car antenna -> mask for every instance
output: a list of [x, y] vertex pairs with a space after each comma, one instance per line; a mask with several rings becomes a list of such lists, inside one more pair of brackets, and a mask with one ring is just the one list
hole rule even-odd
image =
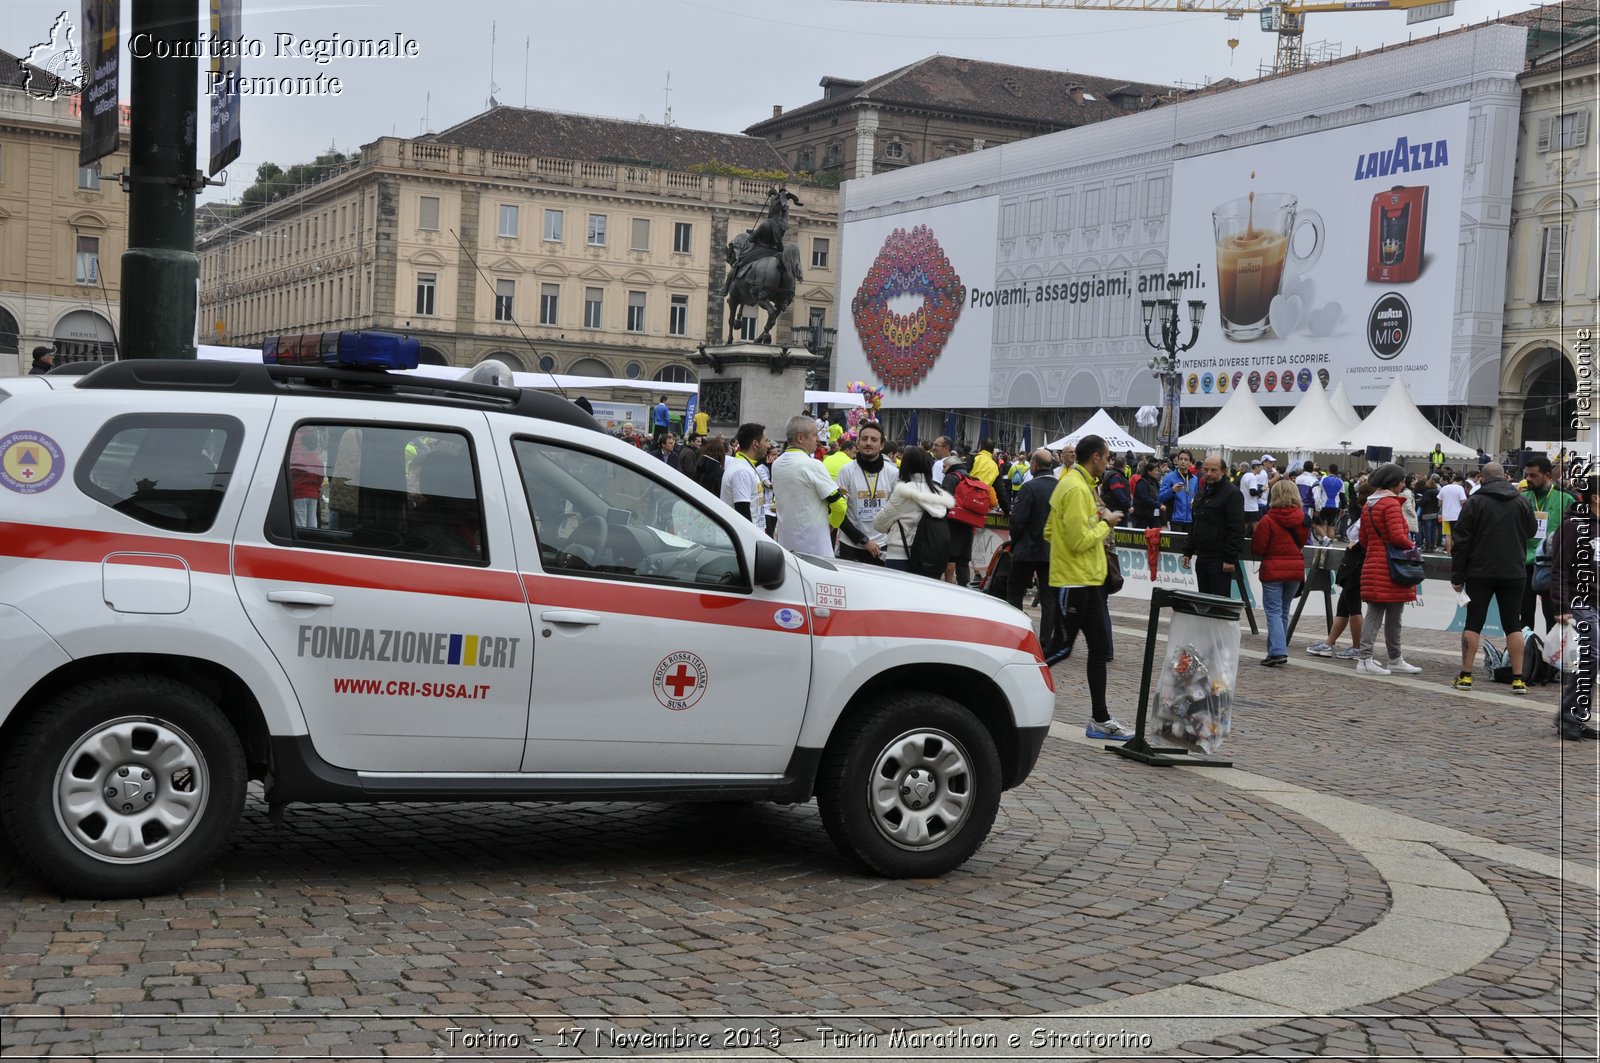
[[[475, 270], [493, 293], [493, 285], [475, 258], [465, 246], [454, 229], [448, 230], [461, 251], [473, 265]], [[538, 353], [531, 340], [522, 329], [519, 322], [512, 316], [511, 323], [515, 326], [530, 350], [537, 359]], [[563, 398], [571, 401], [562, 385], [553, 373], [546, 373], [550, 378]]]

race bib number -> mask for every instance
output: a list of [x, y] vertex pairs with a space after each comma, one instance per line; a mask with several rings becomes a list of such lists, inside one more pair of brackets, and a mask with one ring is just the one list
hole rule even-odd
[[1536, 510], [1534, 514], [1536, 521], [1536, 529], [1535, 540], [1541, 542], [1546, 538], [1548, 527], [1548, 513]]

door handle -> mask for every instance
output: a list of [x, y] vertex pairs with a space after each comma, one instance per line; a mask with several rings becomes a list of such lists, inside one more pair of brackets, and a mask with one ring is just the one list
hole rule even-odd
[[309, 591], [297, 590], [268, 591], [267, 601], [287, 605], [317, 607], [329, 607], [335, 604], [335, 599], [330, 595]]
[[565, 625], [586, 626], [598, 625], [601, 620], [599, 615], [591, 612], [574, 610], [547, 610], [540, 614], [541, 620], [546, 622]]

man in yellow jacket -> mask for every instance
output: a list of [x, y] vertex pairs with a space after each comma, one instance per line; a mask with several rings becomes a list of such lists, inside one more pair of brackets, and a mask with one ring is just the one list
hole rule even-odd
[[1074, 609], [1079, 630], [1089, 648], [1086, 671], [1091, 701], [1091, 720], [1086, 727], [1087, 738], [1126, 742], [1135, 734], [1111, 716], [1106, 704], [1106, 659], [1108, 655], [1106, 598], [1102, 590], [1107, 574], [1105, 544], [1112, 528], [1121, 522], [1123, 513], [1107, 510], [1099, 501], [1096, 488], [1109, 460], [1109, 447], [1102, 437], [1091, 435], [1083, 437], [1075, 447], [1076, 463], [1063, 473], [1051, 497], [1051, 510], [1044, 533], [1050, 544], [1050, 582], [1052, 591], [1060, 595], [1060, 616]]
[[993, 488], [999, 475], [999, 468], [992, 451], [992, 441], [988, 438], [983, 438], [979, 444], [979, 449], [972, 462], [971, 475]]

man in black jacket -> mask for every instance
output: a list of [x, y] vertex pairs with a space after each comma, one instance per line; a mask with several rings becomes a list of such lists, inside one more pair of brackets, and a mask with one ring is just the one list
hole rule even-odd
[[1236, 570], [1244, 549], [1244, 517], [1242, 492], [1229, 480], [1221, 454], [1208, 454], [1202, 466], [1202, 487], [1193, 504], [1193, 519], [1181, 563], [1186, 570], [1194, 558], [1199, 592], [1229, 597]]
[[1483, 485], [1468, 498], [1452, 528], [1452, 584], [1458, 595], [1464, 586], [1469, 598], [1461, 641], [1462, 655], [1461, 672], [1454, 685], [1459, 689], [1472, 689], [1472, 671], [1491, 600], [1497, 601], [1513, 673], [1512, 694], [1528, 693], [1523, 677], [1524, 639], [1519, 624], [1525, 579], [1524, 562], [1527, 546], [1538, 528], [1531, 503], [1507, 478], [1502, 465], [1490, 461], [1482, 467]]
[[1056, 597], [1049, 589], [1050, 546], [1043, 533], [1050, 510], [1050, 498], [1059, 481], [1052, 475], [1055, 460], [1048, 449], [1034, 451], [1030, 464], [1032, 478], [1018, 490], [1013, 503], [1010, 521], [1012, 554], [1007, 586], [1007, 599], [1013, 607], [1021, 608], [1026, 591], [1036, 578], [1040, 589], [1041, 617], [1040, 640], [1047, 659], [1060, 648], [1060, 641]]

